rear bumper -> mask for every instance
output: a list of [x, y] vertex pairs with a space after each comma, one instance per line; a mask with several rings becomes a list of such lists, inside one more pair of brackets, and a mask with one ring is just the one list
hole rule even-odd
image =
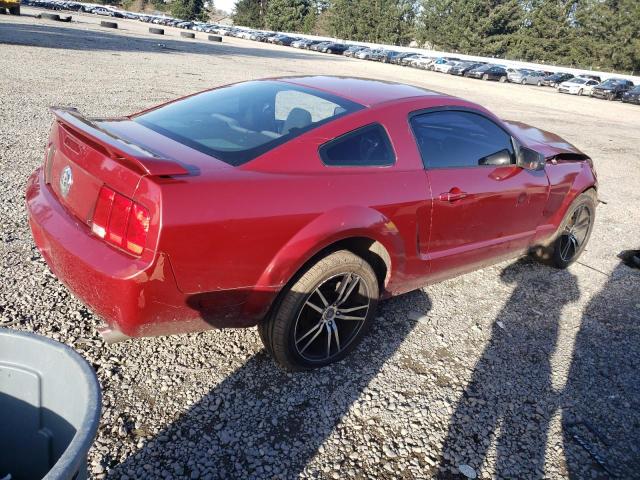
[[[228, 291], [217, 292], [207, 296], [206, 308], [202, 308], [201, 295], [186, 295], [178, 289], [168, 256], [162, 253], [156, 255], [151, 263], [146, 263], [114, 249], [90, 233], [89, 228], [67, 212], [44, 182], [42, 169], [38, 169], [28, 180], [26, 196], [29, 221], [35, 243], [52, 271], [68, 288], [77, 297], [108, 324], [109, 335], [113, 338], [121, 336], [150, 336], [183, 333], [223, 327], [241, 327], [254, 325], [258, 319], [242, 317], [248, 292]], [[253, 307], [256, 316], [267, 308], [268, 304], [262, 308]]]

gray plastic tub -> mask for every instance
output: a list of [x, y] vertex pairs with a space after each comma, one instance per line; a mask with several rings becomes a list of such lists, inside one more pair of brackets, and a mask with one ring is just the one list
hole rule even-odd
[[84, 359], [69, 347], [40, 336], [0, 328], [0, 480], [10, 473], [12, 480], [30, 480], [37, 479], [58, 480], [67, 479], [82, 480], [87, 478], [87, 453], [94, 440], [99, 422], [101, 406], [101, 394], [97, 379], [93, 371]]

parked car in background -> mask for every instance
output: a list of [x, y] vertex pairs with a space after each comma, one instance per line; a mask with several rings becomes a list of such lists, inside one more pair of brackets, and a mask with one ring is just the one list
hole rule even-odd
[[610, 78], [592, 88], [591, 96], [597, 98], [611, 100], [620, 99], [625, 92], [631, 90], [634, 86], [633, 82], [623, 79]]
[[600, 76], [588, 74], [581, 74], [580, 77], [587, 78], [594, 80], [595, 80], [599, 83], [603, 81], [602, 80]]
[[461, 62], [455, 61], [446, 61], [446, 62], [438, 64], [434, 64], [433, 72], [434, 71], [442, 73], [449, 73], [450, 69], [452, 68], [460, 63]]
[[278, 45], [285, 46], [290, 46], [292, 42], [296, 41], [298, 39], [297, 38], [289, 36], [280, 36], [274, 43]]
[[349, 47], [348, 45], [341, 43], [334, 43], [336, 42], [328, 44], [328, 45], [322, 49], [322, 52], [330, 54], [337, 54], [339, 55], [344, 53]]
[[517, 122], [503, 121], [479, 105], [420, 88], [384, 81], [316, 76], [248, 81], [209, 90], [122, 118], [87, 119], [74, 109], [56, 108], [42, 165], [29, 178], [26, 189], [28, 219], [35, 243], [54, 274], [107, 324], [101, 332], [109, 342], [138, 336], [169, 335], [207, 329], [256, 327], [267, 351], [287, 370], [306, 370], [328, 365], [348, 355], [378, 319], [378, 301], [535, 250], [560, 269], [579, 259], [589, 239], [596, 214], [596, 180], [591, 159], [557, 135]]
[[393, 50], [383, 50], [382, 54], [379, 56], [378, 61], [382, 62], [383, 63], [393, 63], [394, 58], [398, 55], [400, 54], [400, 52]]
[[507, 72], [505, 68], [501, 66], [487, 64], [468, 71], [465, 75], [467, 77], [485, 80], [491, 80], [498, 81], [502, 83], [507, 82]]
[[112, 17], [113, 15], [113, 11], [105, 8], [97, 7], [99, 8], [95, 8], [90, 12], [97, 15], [105, 16], [109, 16]]
[[559, 73], [559, 72], [544, 77], [542, 81], [542, 86], [548, 86], [555, 87], [564, 82], [573, 78], [574, 78], [574, 75], [569, 73]]
[[350, 45], [348, 49], [343, 53], [344, 56], [349, 57], [354, 57], [356, 53], [367, 48], [367, 47], [360, 45]]
[[459, 61], [460, 59], [456, 57], [440, 57], [433, 59], [433, 61], [426, 67], [430, 70], [434, 71], [436, 66], [438, 65], [445, 64], [448, 62], [455, 61]]
[[392, 50], [381, 49], [377, 50], [373, 50], [368, 60], [376, 61], [384, 63], [389, 63], [393, 56], [397, 54], [398, 52]]
[[[413, 58], [415, 58], [419, 55], [418, 53], [410, 52], [400, 52], [391, 59], [391, 63], [401, 65], [408, 65], [409, 60]], [[403, 63], [403, 62], [406, 58], [407, 62], [408, 63]]]
[[309, 46], [308, 49], [314, 51], [322, 52], [324, 48], [328, 47], [332, 42], [328, 41], [321, 41], [323, 42], [314, 43]]
[[543, 80], [546, 76], [545, 72], [529, 70], [522, 77], [519, 83], [523, 85], [532, 85], [543, 86]]
[[377, 55], [377, 53], [381, 50], [377, 49], [376, 49], [367, 48], [357, 51], [354, 56], [355, 58], [367, 60], [371, 58], [372, 55]]
[[621, 98], [623, 102], [628, 103], [632, 103], [640, 105], [640, 85], [639, 85], [623, 93]]
[[564, 93], [576, 95], [580, 96], [585, 95], [591, 95], [593, 88], [600, 82], [587, 78], [579, 77], [575, 77], [563, 82], [558, 85], [557, 89], [559, 93]]
[[425, 55], [421, 55], [412, 59], [410, 62], [410, 66], [417, 68], [426, 70], [431, 63], [435, 60], [431, 57]]
[[509, 82], [516, 83], [520, 83], [525, 76], [525, 75], [531, 71], [530, 69], [516, 69], [510, 68], [508, 69], [507, 70], [507, 78]]
[[469, 71], [485, 64], [481, 62], [459, 62], [451, 68], [448, 73], [454, 75], [463, 76]]

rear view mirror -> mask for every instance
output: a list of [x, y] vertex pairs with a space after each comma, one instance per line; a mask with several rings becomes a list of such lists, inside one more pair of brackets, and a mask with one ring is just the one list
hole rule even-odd
[[520, 167], [524, 169], [531, 170], [543, 170], [546, 162], [544, 155], [529, 148], [528, 147], [520, 146], [517, 153], [516, 164]]
[[512, 157], [511, 153], [508, 149], [504, 149], [497, 152], [482, 158], [478, 162], [479, 165], [483, 165], [506, 166], [512, 164]]

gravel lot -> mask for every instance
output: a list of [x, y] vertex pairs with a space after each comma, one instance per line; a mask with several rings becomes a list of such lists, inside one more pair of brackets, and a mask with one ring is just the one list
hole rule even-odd
[[[103, 421], [90, 459], [93, 478], [433, 478], [457, 478], [461, 473], [482, 478], [640, 478], [640, 272], [620, 263], [619, 252], [639, 247], [640, 107], [558, 94], [552, 89], [490, 83], [227, 38], [222, 44], [180, 39], [177, 29], [167, 28], [165, 38], [145, 33], [149, 25], [120, 20], [117, 32], [98, 27], [100, 18], [75, 15], [73, 24], [32, 19], [33, 9], [25, 8], [23, 18], [0, 15], [0, 236], [0, 326], [35, 331], [74, 346], [96, 369], [104, 392]], [[51, 120], [48, 105], [70, 105], [91, 116], [121, 115], [212, 86], [260, 77], [314, 73], [355, 75], [417, 84], [477, 101], [503, 117], [523, 121], [559, 133], [591, 155], [599, 172], [601, 205], [588, 251], [569, 271], [558, 271], [524, 260], [505, 263], [384, 302], [374, 329], [359, 349], [340, 364], [313, 373], [287, 374], [277, 368], [264, 352], [255, 329], [137, 340], [106, 347], [95, 331], [98, 320], [52, 276], [30, 239], [23, 194], [27, 177], [41, 162]]]

